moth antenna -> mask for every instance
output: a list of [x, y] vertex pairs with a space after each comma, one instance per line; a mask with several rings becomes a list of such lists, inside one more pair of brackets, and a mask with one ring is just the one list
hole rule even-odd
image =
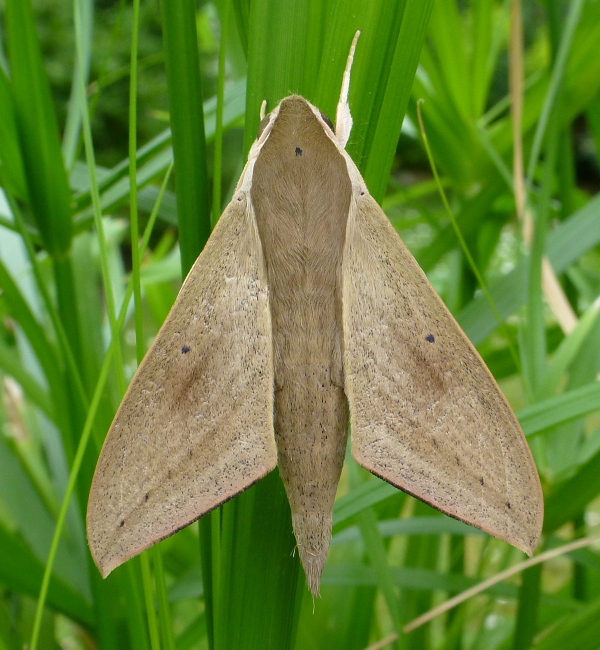
[[340, 97], [338, 103], [336, 113], [336, 137], [341, 146], [344, 147], [348, 141], [352, 126], [352, 119], [348, 99], [350, 80], [350, 75], [355, 51], [358, 38], [361, 32], [357, 30], [354, 36], [350, 49], [345, 69], [343, 75]]
[[262, 101], [259, 113], [260, 120], [262, 121], [264, 118], [266, 114], [266, 107], [267, 103], [266, 99]]

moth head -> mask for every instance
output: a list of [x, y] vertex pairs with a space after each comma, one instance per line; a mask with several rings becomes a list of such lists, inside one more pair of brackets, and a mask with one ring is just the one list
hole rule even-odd
[[270, 112], [263, 117], [258, 127], [256, 143], [262, 146], [268, 137], [278, 116], [281, 104], [279, 104]]
[[273, 110], [262, 118], [257, 131], [257, 138], [256, 142], [260, 147], [266, 141], [272, 129], [279, 114], [281, 106], [288, 100], [300, 100], [308, 106], [324, 129], [331, 138], [335, 131], [333, 124], [329, 117], [304, 98], [296, 95], [284, 98]]
[[334, 127], [332, 122], [328, 116], [322, 112], [319, 111], [319, 116], [321, 119], [320, 121], [324, 123], [330, 130], [333, 134], [334, 132]]
[[338, 146], [338, 141], [335, 129], [333, 124], [331, 120], [326, 114], [322, 112], [315, 106], [308, 101], [304, 100], [310, 108], [320, 125], [321, 125], [326, 136], [331, 140]]
[[303, 104], [305, 108], [312, 112], [315, 118], [322, 128], [326, 136], [337, 144], [335, 132], [332, 122], [328, 116], [323, 113], [316, 107], [304, 98], [298, 95], [292, 95], [285, 98], [270, 112], [263, 117], [259, 125], [257, 133], [257, 137], [250, 150], [248, 160], [251, 167], [271, 134], [283, 107], [284, 114], [288, 110], [299, 110], [299, 104]]

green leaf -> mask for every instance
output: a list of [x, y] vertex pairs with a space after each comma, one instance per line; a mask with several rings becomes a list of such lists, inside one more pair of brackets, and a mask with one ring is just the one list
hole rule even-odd
[[48, 81], [42, 59], [30, 0], [6, 0], [6, 21], [9, 46], [10, 68], [17, 122], [28, 189], [28, 197], [31, 204], [33, 216], [43, 238], [45, 246], [51, 255], [57, 257], [65, 254], [70, 247], [72, 232], [70, 192], [61, 152], [58, 127]]

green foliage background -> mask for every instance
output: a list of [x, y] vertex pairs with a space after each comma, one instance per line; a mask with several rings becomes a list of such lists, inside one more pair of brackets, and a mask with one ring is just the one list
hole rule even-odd
[[[510, 3], [493, 0], [369, 0], [239, 0], [162, 2], [5, 0], [1, 6], [0, 83], [0, 427], [0, 648], [122, 648], [486, 648], [597, 648], [600, 635], [600, 559], [597, 546], [571, 553], [498, 585], [417, 631], [404, 635], [402, 626], [433, 606], [524, 558], [517, 550], [439, 514], [359, 469], [349, 457], [336, 503], [332, 547], [322, 582], [322, 599], [311, 601], [293, 547], [288, 507], [276, 472], [225, 506], [101, 579], [88, 553], [84, 525], [88, 491], [99, 450], [129, 378], [172, 304], [181, 278], [196, 257], [235, 184], [256, 131], [262, 99], [272, 107], [289, 92], [299, 92], [333, 117], [350, 40], [357, 28], [362, 29], [349, 91], [354, 127], [348, 147], [372, 191], [494, 373], [516, 411], [534, 453], [547, 499], [542, 550], [595, 532], [600, 490], [600, 318], [600, 214], [598, 153], [600, 144], [600, 3], [589, 0], [527, 2], [522, 9], [525, 29], [523, 139], [529, 210], [535, 227], [531, 246], [525, 246], [517, 220], [511, 172], [514, 146], [509, 112], [507, 51], [511, 27]], [[439, 198], [416, 126], [419, 98], [430, 145], [455, 217], [504, 323], [502, 329], [478, 286]], [[566, 333], [542, 292], [542, 257], [548, 257], [576, 318]], [[134, 34], [140, 35], [136, 56], [130, 53]]]

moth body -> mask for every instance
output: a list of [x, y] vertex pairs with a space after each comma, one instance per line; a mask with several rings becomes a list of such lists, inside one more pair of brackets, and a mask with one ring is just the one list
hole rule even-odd
[[[342, 261], [348, 212], [352, 189], [344, 160], [333, 143], [323, 133], [323, 128], [305, 100], [300, 97], [289, 97], [281, 103], [277, 117], [256, 161], [250, 195], [262, 244], [268, 280], [274, 353], [274, 426], [279, 468], [290, 503], [298, 548], [311, 590], [316, 591], [329, 546], [333, 503], [342, 467], [347, 439], [348, 410], [343, 381], [342, 302]], [[276, 192], [267, 190], [275, 186]]]

